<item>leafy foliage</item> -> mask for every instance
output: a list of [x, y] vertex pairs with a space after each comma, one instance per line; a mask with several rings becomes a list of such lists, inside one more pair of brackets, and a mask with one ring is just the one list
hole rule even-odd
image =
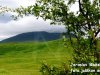
[[67, 65], [65, 64], [64, 63], [63, 68], [57, 68], [53, 66], [48, 66], [48, 65], [43, 63], [40, 71], [41, 71], [43, 75], [71, 75], [70, 71]]

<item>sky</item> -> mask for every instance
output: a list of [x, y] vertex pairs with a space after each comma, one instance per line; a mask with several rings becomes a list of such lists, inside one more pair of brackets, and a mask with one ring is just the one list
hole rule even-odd
[[[15, 13], [7, 12], [9, 13], [6, 13], [3, 15], [0, 14], [0, 41], [1, 41], [3, 40], [19, 34], [29, 32], [41, 31], [52, 32], [52, 33], [55, 32], [64, 32], [66, 31], [65, 26], [61, 25], [50, 25], [50, 21], [45, 21], [41, 18], [37, 19], [36, 18], [34, 15], [28, 16], [26, 16], [22, 18], [20, 18], [16, 21], [11, 18], [11, 15]], [[17, 8], [21, 6], [26, 7], [32, 5], [36, 4], [35, 3], [35, 0], [0, 0], [0, 6], [4, 6], [4, 7], [6, 6], [10, 8]], [[73, 6], [70, 7], [70, 10], [75, 12], [79, 10], [77, 1]]]
[[[37, 21], [36, 17], [32, 16], [34, 15], [28, 16], [23, 17], [25, 18], [21, 18], [16, 21], [11, 18], [12, 13], [10, 12], [9, 12], [4, 15], [5, 16], [0, 15], [0, 41], [13, 36], [23, 33], [36, 31], [40, 31], [55, 32], [62, 32], [66, 31], [65, 26], [61, 25], [50, 25], [50, 21], [45, 21], [41, 18], [40, 17]], [[0, 6], [6, 6], [12, 8], [17, 8], [21, 6], [27, 7], [28, 6], [33, 5], [35, 4], [35, 0], [0, 0]], [[72, 11], [76, 11], [78, 10], [77, 3], [75, 6], [74, 4], [71, 8]]]

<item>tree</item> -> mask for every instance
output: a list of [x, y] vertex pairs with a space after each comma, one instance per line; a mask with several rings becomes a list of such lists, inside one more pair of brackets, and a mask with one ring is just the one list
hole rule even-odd
[[[18, 16], [29, 15], [29, 14], [34, 15], [37, 17], [41, 17], [45, 20], [51, 20], [51, 24], [58, 24], [65, 25], [67, 30], [67, 35], [69, 35], [69, 39], [71, 44], [73, 48], [75, 53], [73, 59], [74, 57], [75, 63], [85, 63], [94, 62], [99, 63], [100, 61], [100, 49], [98, 47], [98, 38], [97, 38], [100, 32], [100, 4], [100, 0], [69, 0], [65, 1], [67, 0], [36, 0], [38, 1], [34, 4], [36, 5], [28, 6], [27, 8], [21, 7], [14, 10], [14, 12], [17, 12], [18, 14]], [[78, 3], [79, 11], [78, 9], [77, 13], [70, 11], [70, 6], [71, 6], [77, 2]], [[74, 37], [71, 37], [72, 32], [75, 35], [75, 39], [72, 38]]]

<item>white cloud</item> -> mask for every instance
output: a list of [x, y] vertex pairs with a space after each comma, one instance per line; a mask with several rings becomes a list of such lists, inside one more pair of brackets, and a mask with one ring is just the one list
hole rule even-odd
[[35, 2], [35, 0], [0, 0], [0, 5], [5, 6], [7, 6], [11, 8], [15, 8], [21, 6], [28, 7], [26, 6], [33, 5]]
[[35, 4], [35, 0], [14, 0], [16, 4], [17, 2], [18, 6], [24, 6], [24, 7]]
[[14, 8], [18, 6], [14, 1], [15, 0], [0, 0], [0, 6], [5, 6], [9, 7]]
[[78, 10], [79, 12], [79, 9], [78, 2], [74, 2], [76, 3], [74, 4], [70, 7], [70, 11], [76, 12], [76, 14]]
[[6, 23], [0, 23], [0, 39], [3, 39], [4, 37], [4, 39], [18, 34], [27, 32], [40, 31], [55, 32], [61, 32], [65, 31], [65, 27], [61, 25], [50, 25], [50, 24], [49, 20], [48, 22], [43, 20], [44, 19], [39, 18], [38, 20], [33, 16], [26, 16], [28, 17], [21, 18], [17, 21], [12, 20]]

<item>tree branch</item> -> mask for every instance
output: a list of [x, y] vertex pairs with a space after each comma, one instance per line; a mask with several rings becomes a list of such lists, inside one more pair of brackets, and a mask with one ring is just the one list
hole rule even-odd
[[82, 6], [80, 5], [82, 5], [80, 0], [79, 1], [79, 10], [83, 15], [85, 18], [85, 15], [82, 9]]
[[100, 30], [99, 28], [98, 31], [95, 33], [95, 37], [99, 34]]

